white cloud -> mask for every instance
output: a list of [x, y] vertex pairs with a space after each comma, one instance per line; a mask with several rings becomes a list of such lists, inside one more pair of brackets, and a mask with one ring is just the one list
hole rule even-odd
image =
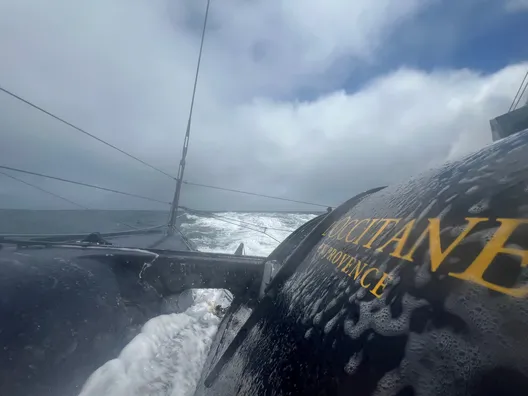
[[215, 8], [217, 20], [221, 27], [212, 34], [211, 47], [221, 49], [221, 54], [215, 53], [215, 59], [221, 59], [237, 72], [237, 80], [243, 82], [244, 90], [254, 90], [271, 94], [282, 93], [300, 86], [319, 83], [318, 76], [328, 79], [327, 71], [332, 69], [337, 61], [345, 58], [365, 61], [374, 58], [385, 38], [404, 21], [409, 20], [433, 1], [405, 0], [396, 2], [389, 0], [380, 0], [375, 3], [365, 0], [350, 2], [339, 0], [320, 1], [315, 0], [270, 1], [269, 0], [251, 1], [231, 1], [229, 5]]
[[505, 4], [506, 10], [511, 11], [519, 11], [528, 10], [528, 0], [505, 0]]
[[[431, 72], [403, 69], [379, 77], [355, 92], [331, 91], [358, 66], [375, 62], [385, 46], [390, 46], [390, 34], [420, 14], [432, 1], [315, 1], [213, 1], [197, 95], [187, 172], [188, 180], [336, 204], [362, 189], [402, 178], [490, 143], [488, 120], [506, 110], [522, 77], [521, 66], [512, 66], [488, 77], [469, 70]], [[131, 0], [52, 1], [0, 0], [0, 85], [13, 91], [155, 165], [176, 172], [187, 118], [205, 1]], [[171, 199], [173, 188], [171, 181], [1, 94], [0, 98], [1, 164], [29, 168], [166, 199]], [[270, 202], [186, 187], [186, 204], [201, 207], [272, 207]], [[82, 192], [52, 184], [86, 205], [124, 207], [123, 198]], [[323, 93], [309, 101], [296, 100], [296, 93], [309, 87]], [[13, 196], [16, 186], [2, 180], [3, 188]]]
[[[337, 92], [312, 102], [300, 103], [257, 101], [239, 111], [249, 130], [251, 124], [255, 135], [264, 145], [275, 145], [274, 154], [266, 165], [279, 174], [283, 168], [294, 169], [294, 176], [303, 180], [305, 190], [313, 196], [317, 191], [328, 189], [328, 193], [319, 192], [320, 199], [331, 199], [332, 193], [340, 189], [349, 195], [363, 189], [400, 179], [476, 150], [491, 142], [489, 119], [505, 112], [528, 64], [507, 67], [493, 75], [485, 76], [468, 70], [427, 73], [415, 70], [402, 69], [376, 80], [356, 93]], [[295, 183], [290, 193], [294, 194], [299, 185]], [[282, 158], [278, 165], [273, 158]]]

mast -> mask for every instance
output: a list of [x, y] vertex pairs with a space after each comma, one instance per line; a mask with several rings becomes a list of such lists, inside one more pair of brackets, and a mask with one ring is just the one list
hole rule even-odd
[[198, 79], [201, 61], [203, 47], [207, 23], [209, 8], [210, 4], [210, 0], [207, 0], [206, 10], [205, 15], [202, 33], [199, 53], [193, 89], [192, 95], [189, 115], [182, 152], [182, 157], [179, 164], [176, 187], [169, 218], [168, 227], [168, 234], [171, 235], [174, 233], [177, 216], [177, 211], [178, 209], [186, 162], [186, 157], [188, 149], [190, 134], [193, 110]]

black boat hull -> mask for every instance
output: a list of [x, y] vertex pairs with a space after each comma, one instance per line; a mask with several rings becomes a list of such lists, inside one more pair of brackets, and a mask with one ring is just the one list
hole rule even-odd
[[227, 288], [235, 297], [212, 346], [195, 395], [399, 395], [524, 395], [528, 385], [528, 292], [526, 267], [528, 262], [528, 133], [507, 138], [465, 159], [429, 172], [400, 185], [366, 192], [298, 229], [266, 259], [248, 256], [166, 251], [158, 244], [158, 250], [123, 249], [110, 246], [75, 246], [46, 241], [0, 241], [0, 395], [76, 396], [91, 372], [116, 355], [146, 321], [164, 311], [164, 299], [190, 288]]
[[[0, 257], [0, 395], [77, 395], [84, 382], [97, 367], [116, 356], [132, 337], [132, 328], [156, 313], [155, 305], [158, 297], [154, 292], [131, 286], [133, 275], [96, 258], [88, 257], [83, 258], [60, 249], [41, 250], [28, 253], [4, 248]], [[139, 305], [133, 306], [124, 301], [128, 297], [137, 301]]]
[[175, 308], [167, 300], [191, 288], [225, 288], [237, 295], [245, 294], [249, 290], [258, 290], [263, 270], [263, 259], [258, 257], [228, 255], [182, 251], [177, 252], [131, 249], [108, 246], [73, 246], [47, 242], [4, 241], [0, 246], [0, 395], [21, 396], [59, 396], [78, 395], [84, 383], [95, 370], [109, 360], [117, 357], [123, 348], [141, 329], [148, 320]]
[[[216, 338], [195, 395], [398, 395], [525, 395], [528, 388], [528, 156], [528, 136], [526, 132], [496, 143], [465, 159], [426, 173], [405, 183], [366, 194], [341, 206], [328, 215], [284, 262], [281, 269], [270, 283], [264, 296], [258, 301], [244, 301], [226, 317]], [[253, 310], [245, 323], [230, 324], [240, 308]], [[230, 327], [237, 329], [236, 337], [226, 337]]]

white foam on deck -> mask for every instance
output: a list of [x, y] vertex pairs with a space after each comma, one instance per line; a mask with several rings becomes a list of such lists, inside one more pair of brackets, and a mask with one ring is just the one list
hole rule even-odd
[[158, 316], [145, 324], [141, 332], [124, 348], [119, 357], [108, 362], [94, 372], [82, 389], [80, 396], [187, 396], [193, 394], [199, 378], [213, 337], [221, 320], [210, 312], [211, 305], [216, 299], [217, 291], [208, 291], [197, 295], [198, 302], [183, 313]]
[[[209, 290], [194, 290], [194, 304], [183, 313], [163, 315], [154, 318], [145, 324], [141, 332], [124, 348], [119, 357], [106, 363], [93, 373], [85, 384], [79, 396], [188, 396], [193, 395], [213, 338], [221, 320], [210, 312], [215, 305], [221, 305], [225, 307], [229, 304], [222, 290], [211, 289]], [[213, 218], [194, 217], [195, 224], [184, 225], [185, 234], [191, 233], [195, 230], [200, 231], [200, 237], [192, 239], [200, 251], [207, 251], [221, 253], [234, 253], [240, 242], [245, 242], [246, 254], [266, 256], [277, 246], [278, 242], [259, 232], [249, 230], [242, 225], [235, 225]], [[289, 234], [288, 230], [297, 228], [315, 216], [307, 214], [263, 214], [225, 213], [225, 217], [279, 230], [268, 230], [269, 234], [280, 240], [284, 240]]]

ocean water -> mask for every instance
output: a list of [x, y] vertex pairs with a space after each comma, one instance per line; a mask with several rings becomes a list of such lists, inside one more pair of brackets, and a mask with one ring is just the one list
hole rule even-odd
[[[214, 289], [194, 289], [190, 293], [192, 304], [185, 312], [163, 315], [153, 318], [143, 326], [142, 330], [123, 350], [118, 357], [106, 363], [94, 372], [85, 384], [78, 396], [189, 396], [193, 394], [213, 338], [221, 319], [212, 314], [212, 308], [217, 305], [228, 306], [229, 302], [225, 291]], [[266, 256], [294, 230], [314, 217], [315, 213], [230, 213], [212, 213], [206, 216], [186, 215], [181, 226], [182, 231], [193, 241], [199, 250], [208, 252], [233, 253], [242, 241], [245, 245], [245, 254], [251, 255]], [[126, 230], [130, 227], [143, 228], [167, 223], [167, 212], [146, 211], [26, 211], [0, 210], [0, 234], [36, 233], [84, 233]], [[167, 306], [175, 302], [168, 299]]]
[[[294, 230], [315, 216], [317, 213], [276, 213], [216, 212], [203, 215], [185, 215], [182, 219], [181, 229], [188, 238], [192, 240], [201, 251], [225, 253], [233, 253], [242, 241], [245, 245], [245, 254], [266, 256], [285, 238]], [[168, 211], [148, 211], [60, 210], [0, 210], [0, 234], [88, 234], [94, 232], [104, 232], [125, 231], [134, 228], [146, 228], [168, 223]]]

